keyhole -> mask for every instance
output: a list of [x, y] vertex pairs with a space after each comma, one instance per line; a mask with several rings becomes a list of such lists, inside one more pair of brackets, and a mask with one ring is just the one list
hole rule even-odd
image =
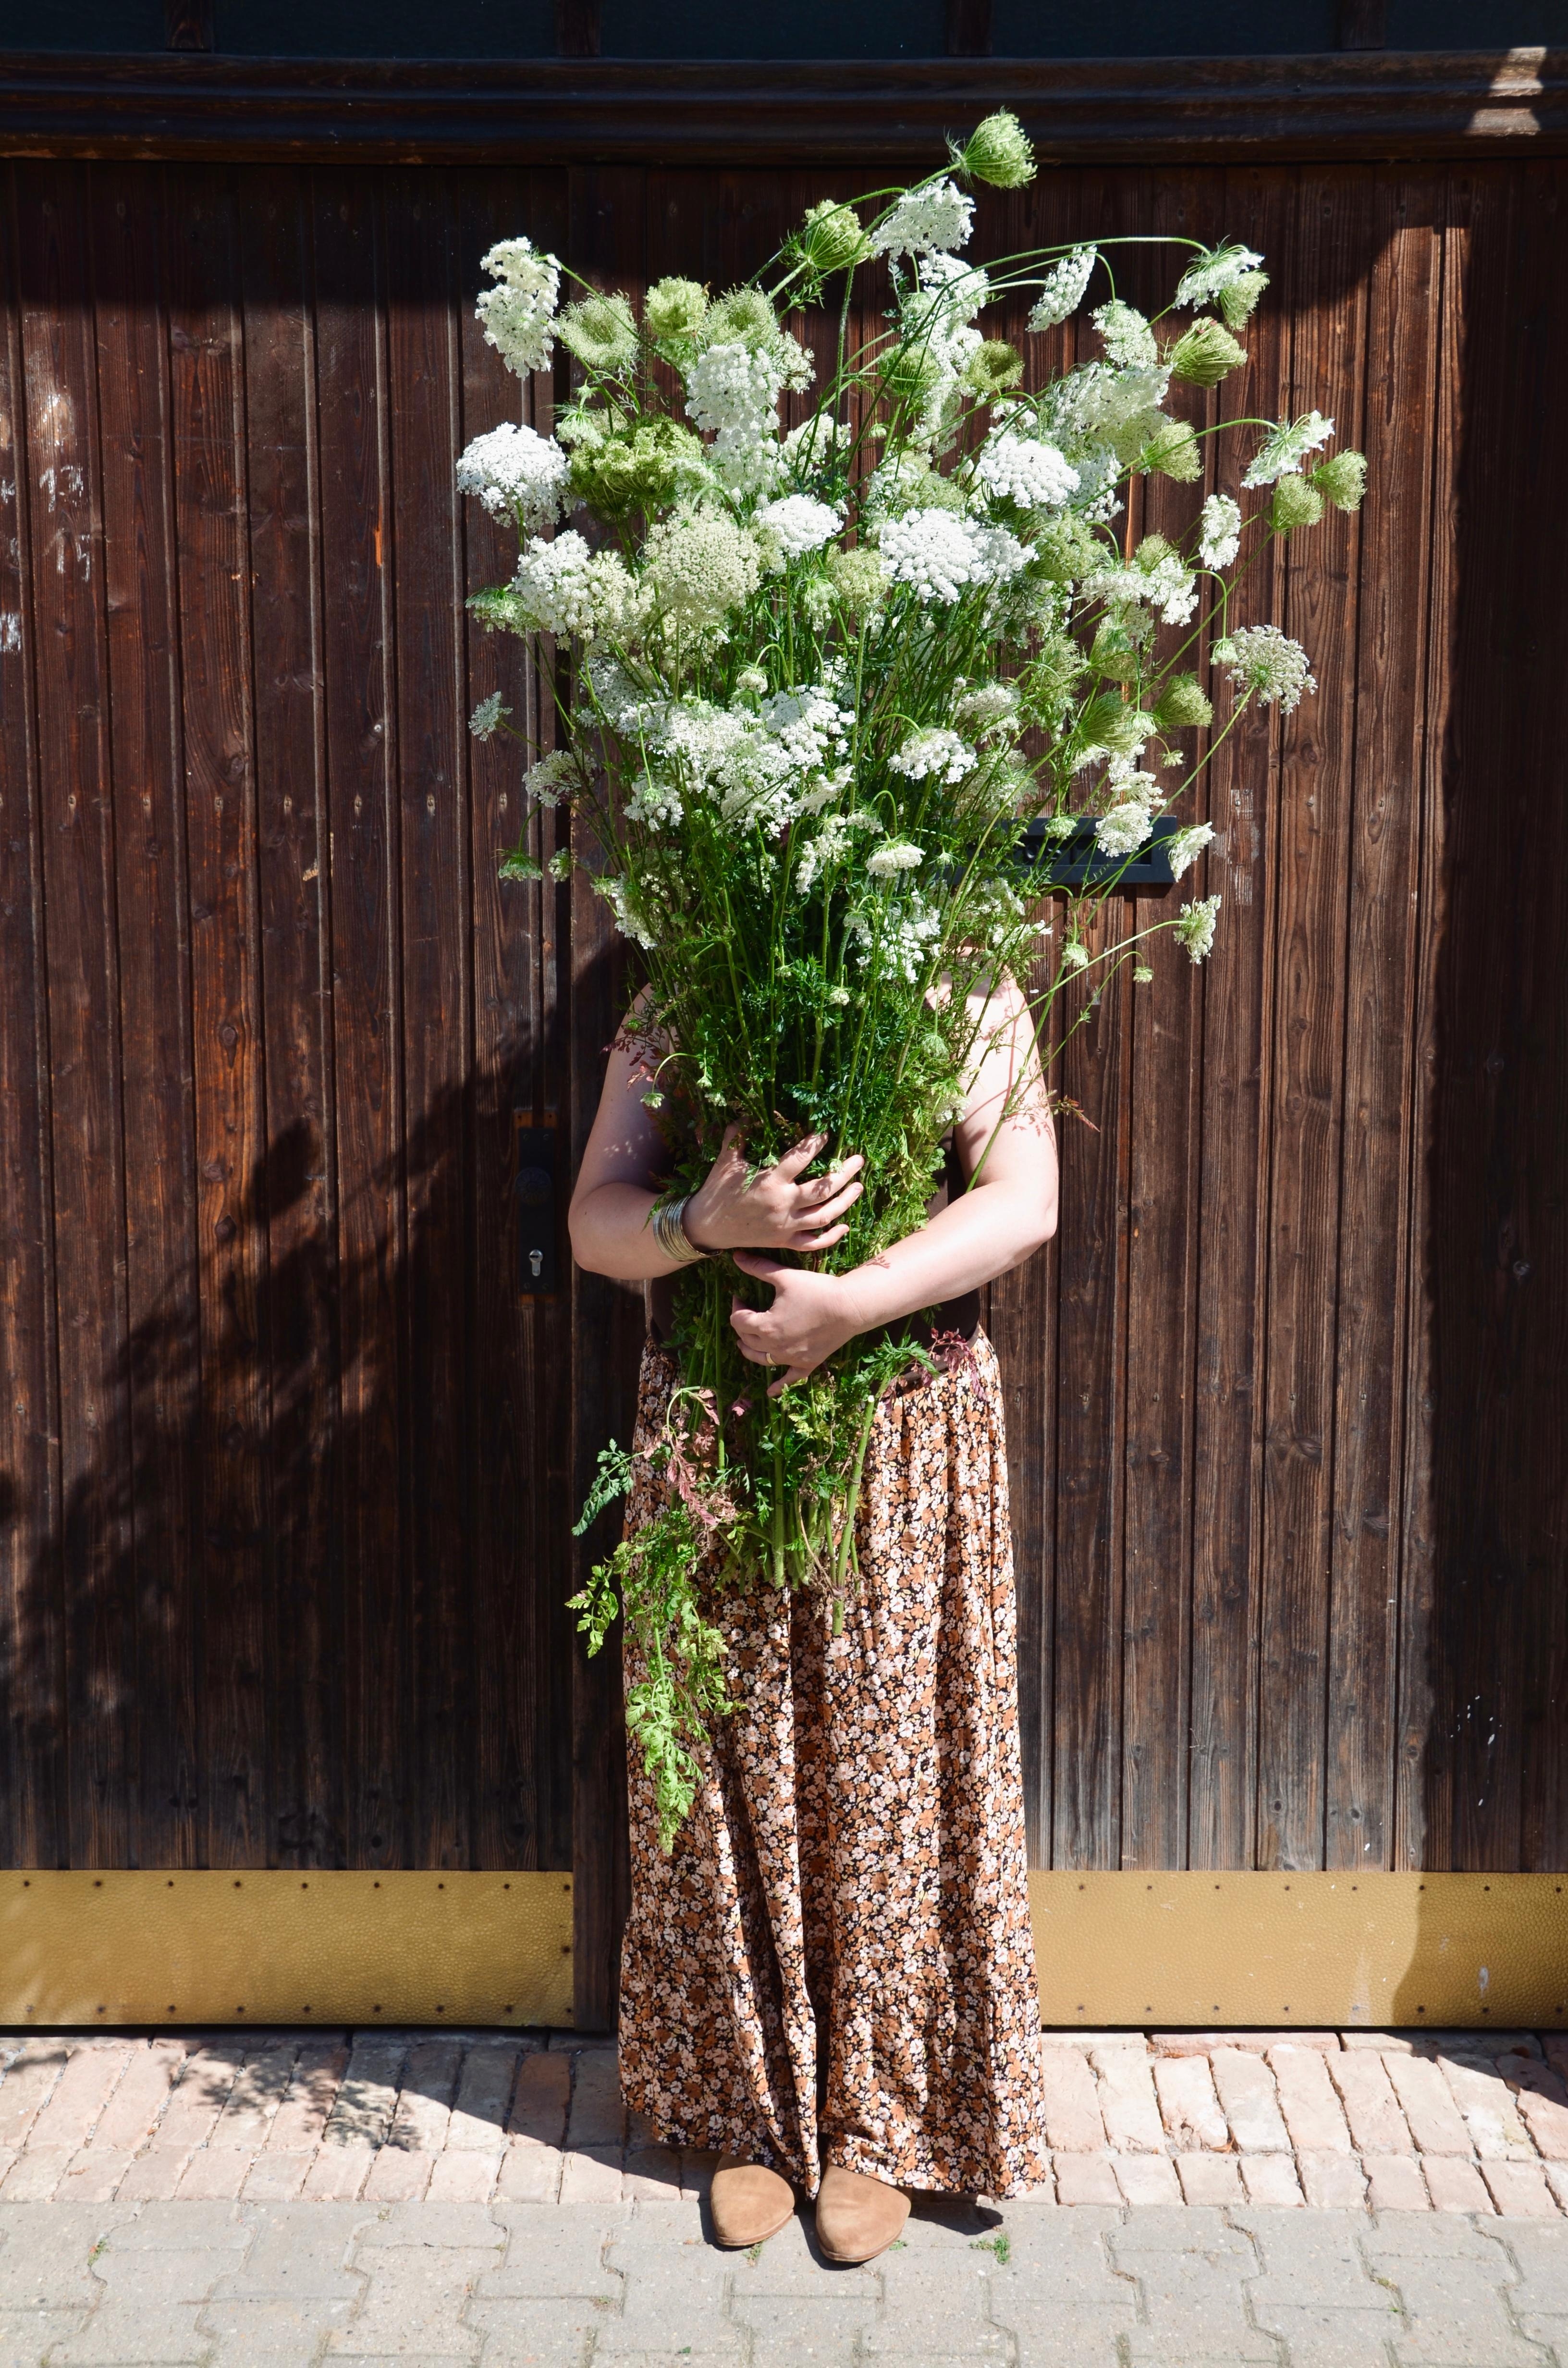
[[535, 1280], [540, 1276], [542, 1269], [542, 1252], [536, 1248], [528, 1253], [531, 1275]]

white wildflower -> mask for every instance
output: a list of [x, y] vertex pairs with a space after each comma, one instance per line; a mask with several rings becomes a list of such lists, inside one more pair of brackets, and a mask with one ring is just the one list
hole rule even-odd
[[1141, 603], [1156, 611], [1166, 624], [1182, 624], [1190, 619], [1197, 605], [1198, 590], [1191, 571], [1176, 553], [1167, 552], [1147, 567], [1136, 564], [1099, 570], [1085, 579], [1084, 589], [1086, 598], [1102, 599], [1114, 608]]
[[1244, 486], [1254, 487], [1273, 484], [1281, 476], [1299, 473], [1303, 458], [1320, 448], [1334, 435], [1335, 422], [1314, 410], [1294, 420], [1283, 419], [1275, 424], [1243, 478]]
[[475, 707], [470, 720], [470, 734], [481, 741], [489, 741], [502, 726], [503, 719], [513, 712], [504, 704], [498, 690], [491, 694]]
[[1240, 629], [1215, 643], [1213, 660], [1226, 668], [1243, 695], [1255, 694], [1262, 706], [1278, 702], [1284, 714], [1294, 711], [1305, 691], [1317, 692], [1304, 648], [1272, 624]]
[[981, 685], [965, 691], [953, 709], [954, 725], [977, 740], [1016, 723], [1018, 704], [1017, 689], [1009, 683], [999, 682]]
[[1191, 308], [1205, 303], [1245, 274], [1260, 268], [1264, 257], [1242, 245], [1221, 245], [1210, 251], [1202, 251], [1187, 268], [1177, 286], [1174, 301], [1176, 307]]
[[657, 944], [656, 936], [647, 917], [636, 902], [630, 883], [620, 876], [596, 876], [592, 886], [610, 904], [618, 930], [648, 951]]
[[878, 977], [901, 977], [910, 985], [917, 983], [928, 961], [930, 950], [942, 937], [942, 917], [914, 890], [903, 903], [889, 902], [869, 914], [851, 914], [846, 924], [846, 934], [859, 944], [856, 960]]
[[756, 514], [755, 525], [776, 540], [786, 559], [795, 559], [820, 548], [838, 532], [843, 523], [842, 508], [798, 492], [765, 504]]
[[1174, 879], [1179, 880], [1214, 837], [1213, 826], [1207, 822], [1185, 827], [1171, 836], [1165, 848]]
[[976, 461], [976, 475], [994, 498], [1009, 500], [1028, 510], [1059, 507], [1080, 484], [1079, 472], [1070, 464], [1053, 444], [1005, 430], [989, 437]]
[[1114, 858], [1129, 855], [1146, 843], [1152, 834], [1153, 825], [1148, 811], [1142, 803], [1130, 801], [1113, 807], [1097, 819], [1095, 833], [1096, 844], [1103, 854]]
[[541, 807], [555, 808], [582, 787], [582, 776], [576, 758], [569, 749], [561, 749], [548, 755], [537, 762], [525, 775], [524, 789]]
[[820, 411], [784, 436], [778, 454], [787, 472], [792, 473], [821, 467], [850, 448], [855, 438], [850, 424]]
[[472, 441], [457, 461], [456, 479], [460, 491], [477, 497], [491, 516], [514, 518], [521, 533], [536, 533], [561, 516], [570, 464], [567, 454], [553, 438], [541, 438], [529, 427], [507, 422]]
[[1062, 973], [1072, 974], [1088, 968], [1090, 958], [1088, 951], [1081, 942], [1074, 941], [1062, 946], [1061, 966]]
[[874, 849], [867, 859], [866, 868], [869, 874], [879, 879], [917, 869], [924, 860], [923, 851], [915, 844], [905, 841], [892, 841]]
[[967, 586], [1002, 583], [1028, 563], [1028, 551], [1004, 528], [983, 528], [948, 509], [921, 509], [888, 522], [881, 529], [879, 550], [883, 563], [893, 581], [913, 586], [923, 599], [957, 600]]
[[1214, 939], [1217, 916], [1222, 900], [1217, 894], [1194, 904], [1185, 904], [1175, 926], [1175, 934], [1187, 950], [1194, 963], [1201, 962], [1210, 951]]
[[548, 542], [537, 538], [528, 543], [519, 560], [512, 586], [540, 630], [560, 636], [577, 634], [586, 642], [617, 629], [623, 620], [631, 592], [631, 579], [620, 559], [611, 552], [593, 552], [581, 535], [568, 530]]
[[972, 223], [973, 201], [949, 179], [905, 191], [871, 233], [873, 252], [881, 254], [923, 256], [937, 252], [949, 252], [967, 245]]
[[1030, 331], [1041, 332], [1067, 319], [1080, 305], [1097, 260], [1097, 250], [1092, 245], [1076, 247], [1051, 267], [1042, 283], [1041, 291], [1028, 315], [1028, 326]]
[[645, 770], [640, 777], [625, 809], [627, 819], [655, 829], [678, 823], [684, 818], [684, 806], [676, 784], [656, 773]]
[[715, 513], [661, 521], [651, 530], [644, 547], [645, 575], [664, 614], [678, 625], [701, 628], [718, 623], [729, 611], [749, 599], [761, 579], [761, 558], [755, 540], [726, 516]]
[[476, 302], [476, 317], [484, 324], [485, 341], [497, 349], [506, 366], [520, 377], [547, 366], [553, 346], [553, 319], [559, 294], [560, 270], [556, 257], [536, 248], [525, 236], [493, 245], [481, 264], [501, 284], [481, 293]]
[[835, 985], [828, 989], [825, 998], [827, 1004], [835, 1008], [842, 1008], [847, 1006], [851, 999], [849, 990], [841, 985]]
[[1164, 788], [1154, 774], [1138, 768], [1132, 757], [1113, 755], [1107, 763], [1107, 786], [1119, 803], [1136, 803], [1146, 808], [1159, 807], [1165, 801]]
[[976, 754], [955, 732], [941, 727], [915, 731], [890, 760], [890, 769], [911, 780], [937, 779], [951, 785], [962, 780], [974, 766]]
[[1148, 367], [1158, 363], [1159, 356], [1153, 332], [1144, 314], [1119, 299], [1113, 299], [1095, 311], [1091, 317], [1103, 340], [1110, 362], [1120, 367]]
[[687, 412], [701, 431], [713, 435], [712, 463], [733, 492], [756, 492], [771, 483], [778, 468], [777, 404], [786, 376], [778, 355], [771, 349], [752, 350], [744, 341], [734, 340], [713, 344], [699, 356], [687, 375]]
[[1242, 515], [1239, 505], [1230, 496], [1217, 494], [1209, 496], [1204, 502], [1199, 518], [1199, 556], [1205, 568], [1215, 570], [1225, 568], [1236, 558], [1240, 545]]
[[570, 846], [560, 848], [550, 859], [544, 868], [551, 878], [560, 883], [569, 878], [574, 868], [573, 857]]
[[800, 850], [795, 879], [796, 892], [804, 895], [815, 881], [828, 867], [843, 861], [857, 831], [880, 832], [881, 825], [874, 815], [862, 812], [828, 816], [815, 837], [805, 842]]

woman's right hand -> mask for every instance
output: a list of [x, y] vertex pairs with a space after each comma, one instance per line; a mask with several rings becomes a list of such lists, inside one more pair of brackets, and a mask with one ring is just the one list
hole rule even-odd
[[687, 1201], [684, 1227], [694, 1247], [704, 1251], [744, 1249], [787, 1249], [806, 1253], [826, 1249], [844, 1238], [848, 1227], [839, 1221], [864, 1189], [856, 1178], [864, 1160], [855, 1154], [827, 1177], [801, 1184], [798, 1178], [825, 1146], [826, 1136], [812, 1134], [796, 1144], [771, 1167], [754, 1172], [748, 1167], [735, 1125], [726, 1129], [718, 1156], [704, 1184]]

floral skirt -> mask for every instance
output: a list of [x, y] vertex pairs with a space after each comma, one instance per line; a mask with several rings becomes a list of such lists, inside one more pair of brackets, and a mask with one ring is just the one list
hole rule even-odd
[[[665, 2144], [725, 2150], [777, 2168], [812, 2194], [827, 2162], [913, 2189], [1017, 2195], [1048, 2178], [1018, 1747], [1014, 1596], [1002, 1406], [995, 1353], [981, 1333], [968, 1360], [882, 1403], [873, 1425], [858, 1528], [860, 1572], [836, 1637], [823, 1598], [756, 1585], [715, 1592], [710, 1610], [726, 1638], [733, 1713], [717, 1727], [698, 1803], [667, 1857], [660, 1850], [652, 1792], [632, 1748], [630, 1784], [632, 1899], [621, 1964], [620, 2061], [624, 2096]], [[642, 1371], [638, 1444], [657, 1438], [676, 1372], [668, 1353], [650, 1341]], [[628, 1524], [648, 1518], [664, 1482], [641, 1464]]]

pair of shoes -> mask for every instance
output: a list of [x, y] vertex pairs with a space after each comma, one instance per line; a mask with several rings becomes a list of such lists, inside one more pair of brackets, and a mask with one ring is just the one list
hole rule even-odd
[[713, 2174], [710, 2202], [715, 2242], [724, 2248], [744, 2248], [761, 2242], [782, 2228], [794, 2214], [797, 2201], [793, 2188], [780, 2174], [766, 2167], [722, 2155]]
[[822, 2251], [828, 2260], [840, 2264], [861, 2264], [877, 2257], [898, 2237], [910, 2214], [910, 2201], [899, 2189], [875, 2178], [830, 2165], [824, 2171], [816, 2205], [816, 2232]]

